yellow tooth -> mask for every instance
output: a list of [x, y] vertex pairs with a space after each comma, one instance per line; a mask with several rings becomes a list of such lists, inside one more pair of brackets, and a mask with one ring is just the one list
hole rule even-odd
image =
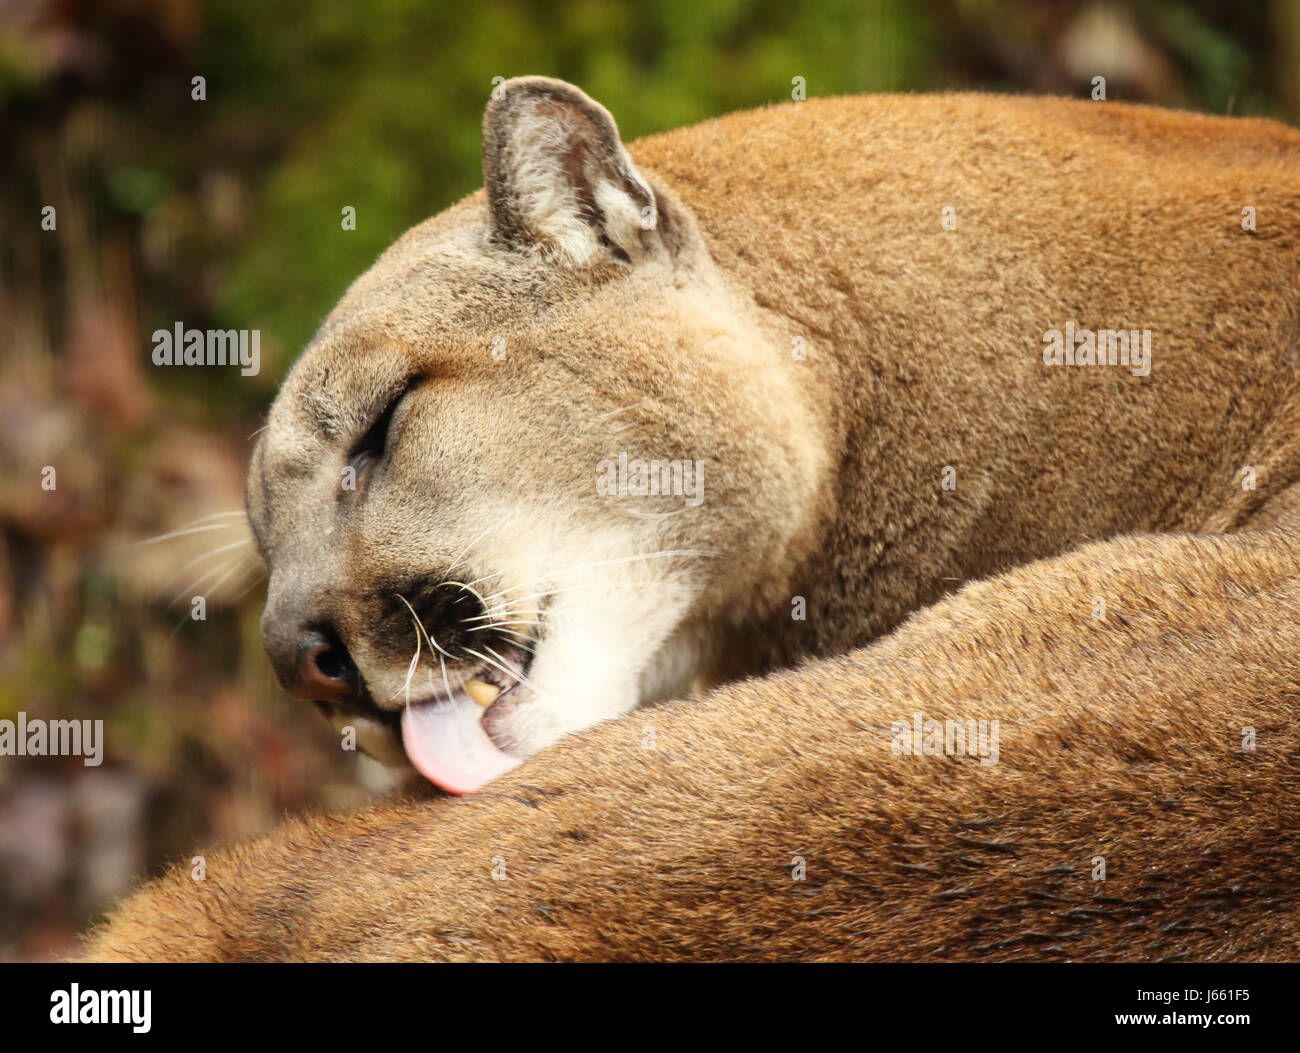
[[477, 679], [465, 682], [464, 689], [466, 694], [477, 704], [481, 707], [486, 708], [492, 704], [500, 693], [500, 689], [496, 686]]

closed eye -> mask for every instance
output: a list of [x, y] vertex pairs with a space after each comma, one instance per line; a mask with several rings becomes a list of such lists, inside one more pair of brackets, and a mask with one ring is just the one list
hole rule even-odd
[[359, 479], [365, 470], [382, 461], [386, 453], [390, 428], [397, 409], [416, 384], [413, 378], [392, 398], [349, 452], [348, 463], [353, 466]]

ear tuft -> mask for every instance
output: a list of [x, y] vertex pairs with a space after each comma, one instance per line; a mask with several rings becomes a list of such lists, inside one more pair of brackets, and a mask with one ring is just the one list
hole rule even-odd
[[483, 168], [495, 239], [515, 249], [534, 252], [561, 265], [580, 267], [611, 257], [628, 262], [644, 257], [650, 242], [644, 235], [655, 230], [659, 219], [655, 193], [634, 165], [620, 139], [615, 122], [607, 110], [571, 84], [547, 78], [527, 77], [505, 81], [494, 90], [483, 121]]

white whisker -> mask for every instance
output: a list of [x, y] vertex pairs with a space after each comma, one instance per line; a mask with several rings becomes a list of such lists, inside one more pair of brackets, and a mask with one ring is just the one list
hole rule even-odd
[[517, 671], [513, 671], [490, 658], [466, 646], [465, 650], [469, 653], [482, 660], [482, 661], [499, 669], [509, 677], [524, 685], [528, 682]]
[[512, 629], [506, 628], [504, 623], [490, 623], [484, 625], [468, 627], [467, 631], [472, 632], [498, 632], [515, 636], [521, 640], [529, 640], [528, 634]]
[[[405, 706], [410, 707], [410, 688], [411, 680], [417, 667], [421, 653], [421, 628], [412, 611], [415, 623], [417, 646], [416, 651], [409, 665], [403, 688], [405, 696]], [[392, 700], [399, 692], [395, 692], [389, 696], [388, 702]]]
[[454, 696], [448, 678], [445, 662], [442, 656], [439, 654], [439, 663], [446, 693], [446, 697], [448, 701], [452, 700]]
[[231, 599], [230, 606], [234, 607], [262, 580], [265, 569], [259, 562], [250, 566], [251, 576], [249, 582]]
[[[230, 566], [229, 560], [223, 567], [229, 566], [230, 569], [208, 588], [208, 592], [212, 591], [216, 589], [233, 574], [242, 569], [239, 563], [236, 561], [234, 566]], [[192, 617], [192, 611], [182, 616], [179, 622], [169, 635], [169, 640], [175, 637], [187, 619]]]
[[456, 558], [451, 561], [448, 565], [448, 569], [451, 570], [458, 566], [461, 560], [465, 557], [472, 547], [485, 537], [489, 531], [495, 528], [499, 528], [502, 524], [498, 523], [492, 523], [469, 542]]
[[239, 541], [231, 543], [206, 551], [192, 559], [173, 573], [164, 586], [169, 585], [189, 568], [202, 560], [239, 547], [252, 544], [251, 538], [244, 538]]
[[439, 588], [446, 586], [457, 586], [464, 590], [469, 592], [477, 598], [486, 611], [487, 605], [480, 594], [469, 585], [456, 581], [446, 581], [439, 584]]
[[[202, 575], [190, 585], [181, 589], [167, 605], [172, 606], [183, 601], [187, 595], [192, 598], [200, 593], [200, 588], [206, 581], [231, 567], [238, 568], [241, 562], [237, 556], [220, 563], [217, 567], [211, 569]], [[224, 575], [216, 584], [218, 585], [226, 579]], [[216, 587], [214, 584], [209, 590]]]
[[175, 538], [212, 530], [224, 530], [229, 529], [236, 525], [231, 523], [211, 523], [209, 524], [183, 528], [134, 543], [128, 547], [137, 548]]
[[427, 642], [440, 654], [454, 661], [453, 657], [448, 653], [434, 640], [416, 614], [408, 601], [398, 593], [394, 594], [405, 604], [423, 633]]
[[[509, 664], [506, 659], [493, 649], [485, 645], [484, 649], [504, 664]], [[521, 684], [524, 680], [522, 669], [515, 669], [514, 675]]]

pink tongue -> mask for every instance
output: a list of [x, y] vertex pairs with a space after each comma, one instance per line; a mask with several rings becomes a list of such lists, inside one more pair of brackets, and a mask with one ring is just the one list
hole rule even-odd
[[495, 777], [517, 766], [522, 761], [498, 749], [483, 729], [480, 720], [482, 709], [468, 696], [459, 695], [455, 698], [406, 706], [402, 719], [403, 741], [409, 760], [421, 774], [450, 793], [463, 794], [476, 790]]

